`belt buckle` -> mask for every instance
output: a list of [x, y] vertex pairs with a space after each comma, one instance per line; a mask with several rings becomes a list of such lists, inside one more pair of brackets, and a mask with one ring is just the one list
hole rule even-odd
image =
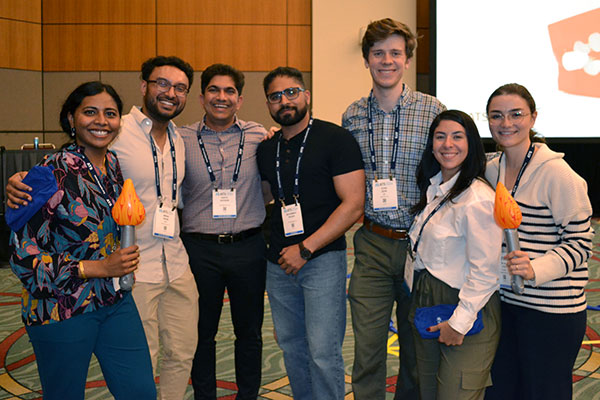
[[406, 239], [408, 237], [408, 233], [406, 229], [393, 229], [392, 232], [399, 235], [399, 239], [402, 240]]
[[219, 234], [217, 238], [217, 243], [220, 244], [229, 244], [233, 243], [233, 235], [229, 234]]

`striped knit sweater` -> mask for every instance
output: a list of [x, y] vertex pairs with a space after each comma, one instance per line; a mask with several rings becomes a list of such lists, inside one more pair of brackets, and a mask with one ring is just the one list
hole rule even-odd
[[[516, 295], [509, 289], [500, 289], [501, 299], [508, 303], [549, 313], [574, 313], [586, 309], [586, 300], [584, 289], [588, 281], [588, 269], [587, 260], [591, 255], [593, 232], [590, 222], [592, 210], [587, 193], [587, 183], [571, 169], [563, 159], [563, 154], [551, 151], [545, 144], [536, 143], [537, 150], [524, 172], [514, 197], [521, 209], [523, 219], [518, 231], [521, 250], [528, 252], [535, 275], [535, 281], [526, 281], [524, 295]], [[504, 183], [505, 157], [497, 157], [488, 162], [486, 177], [494, 187], [499, 178]], [[503, 243], [503, 257], [506, 253], [506, 245]]]

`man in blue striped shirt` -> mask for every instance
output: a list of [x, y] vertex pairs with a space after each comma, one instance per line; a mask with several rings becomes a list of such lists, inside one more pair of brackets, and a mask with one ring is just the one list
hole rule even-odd
[[266, 261], [265, 257], [266, 247], [261, 228], [265, 213], [261, 183], [256, 161], [256, 150], [267, 133], [261, 124], [239, 120], [237, 113], [243, 102], [244, 76], [240, 71], [226, 64], [213, 64], [205, 69], [201, 77], [201, 101], [206, 114], [202, 120], [179, 129], [185, 142], [186, 154], [186, 174], [182, 189], [184, 205], [182, 220], [182, 239], [188, 253], [200, 296], [199, 303], [198, 344], [192, 368], [192, 382], [195, 399], [216, 399], [216, 363], [215, 344], [225, 288], [228, 292], [235, 335], [235, 365], [238, 390], [237, 399], [257, 399], [261, 379], [262, 336], [261, 331], [263, 320]]

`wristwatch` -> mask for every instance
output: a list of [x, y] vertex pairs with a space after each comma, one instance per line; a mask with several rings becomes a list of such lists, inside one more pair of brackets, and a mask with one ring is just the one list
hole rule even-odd
[[300, 242], [299, 245], [300, 250], [300, 254], [301, 258], [307, 261], [311, 259], [312, 255], [312, 252], [304, 246], [303, 242]]

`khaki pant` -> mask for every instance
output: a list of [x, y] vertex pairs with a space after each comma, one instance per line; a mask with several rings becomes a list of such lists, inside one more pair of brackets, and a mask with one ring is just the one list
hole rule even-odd
[[501, 324], [500, 319], [500, 300], [498, 292], [494, 293], [482, 311], [484, 327], [478, 334], [465, 336], [462, 346], [447, 346], [438, 342], [437, 339], [422, 339], [414, 325], [415, 308], [426, 307], [442, 304], [458, 304], [458, 298], [459, 290], [452, 288], [443, 282], [434, 277], [428, 271], [422, 271], [416, 279], [409, 319], [412, 325], [415, 342], [421, 400], [468, 400], [483, 399], [486, 387], [491, 385], [490, 371], [499, 341]]
[[198, 294], [193, 275], [189, 268], [183, 275], [172, 282], [164, 281], [160, 283], [147, 283], [137, 282], [132, 292], [141, 317], [149, 348], [155, 375], [158, 371], [159, 340], [163, 347], [162, 361], [160, 368], [160, 398], [164, 400], [178, 400], [183, 399], [189, 381], [193, 358], [197, 343], [198, 301]]
[[415, 362], [414, 343], [408, 317], [410, 301], [403, 277], [408, 240], [395, 240], [380, 236], [362, 227], [354, 235], [355, 261], [349, 288], [349, 299], [352, 315], [352, 324], [355, 337], [354, 363], [352, 377], [353, 392], [355, 400], [382, 400], [386, 398], [386, 377], [387, 343], [389, 332], [389, 325], [393, 307], [395, 302], [398, 334], [398, 342], [400, 346], [399, 369], [395, 400], [418, 400], [417, 375]]

